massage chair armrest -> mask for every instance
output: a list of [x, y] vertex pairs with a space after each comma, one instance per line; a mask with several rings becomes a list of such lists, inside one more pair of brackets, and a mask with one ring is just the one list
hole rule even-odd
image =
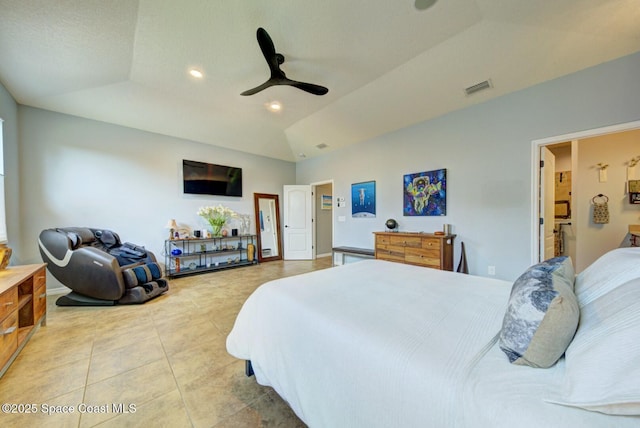
[[39, 244], [41, 252], [46, 252], [50, 254], [47, 254], [57, 259], [62, 260], [70, 256], [66, 252], [73, 250], [74, 244], [68, 234], [52, 229], [46, 229], [41, 232], [39, 238]]
[[124, 294], [125, 286], [121, 269], [116, 258], [101, 250], [90, 246], [85, 246], [72, 251], [66, 266], [48, 265], [50, 270], [58, 268], [55, 276], [64, 284], [78, 293], [99, 299], [110, 300], [117, 300]]

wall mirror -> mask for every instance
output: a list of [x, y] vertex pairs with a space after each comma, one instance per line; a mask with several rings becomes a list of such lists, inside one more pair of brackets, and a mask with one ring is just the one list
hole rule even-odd
[[281, 236], [279, 213], [279, 198], [277, 194], [272, 194], [254, 193], [254, 202], [257, 242], [257, 256], [259, 262], [278, 260], [282, 259], [282, 251]]

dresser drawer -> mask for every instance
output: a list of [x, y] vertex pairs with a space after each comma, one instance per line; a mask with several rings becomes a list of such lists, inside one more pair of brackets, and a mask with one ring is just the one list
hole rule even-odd
[[33, 296], [34, 304], [34, 322], [37, 323], [46, 312], [46, 284], [44, 283], [37, 287], [35, 292]]
[[440, 268], [440, 252], [437, 250], [417, 248], [407, 248], [405, 252], [405, 259], [406, 263], [437, 268]]
[[438, 252], [440, 251], [441, 245], [442, 240], [438, 239], [428, 238], [423, 238], [421, 242], [421, 247], [424, 249], [431, 249]]
[[414, 247], [418, 248], [421, 247], [421, 238], [416, 236], [390, 236], [390, 245], [394, 246], [405, 247]]
[[390, 243], [390, 236], [386, 235], [376, 235], [376, 247], [380, 245], [389, 245]]
[[0, 321], [2, 321], [8, 314], [17, 309], [18, 305], [18, 290], [15, 288], [13, 288], [8, 290], [0, 295]]
[[34, 288], [36, 289], [42, 286], [46, 285], [46, 270], [47, 269], [43, 268], [39, 270], [34, 274]]
[[404, 250], [399, 251], [391, 249], [383, 248], [378, 247], [375, 254], [377, 259], [400, 262], [404, 262], [405, 256]]
[[2, 368], [12, 355], [17, 349], [18, 345], [18, 317], [17, 310], [0, 323], [0, 366]]

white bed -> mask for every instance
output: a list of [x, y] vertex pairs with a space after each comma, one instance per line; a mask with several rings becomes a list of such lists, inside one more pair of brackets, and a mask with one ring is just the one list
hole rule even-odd
[[262, 284], [246, 301], [227, 340], [228, 352], [239, 359], [250, 360], [258, 383], [272, 386], [302, 420], [311, 427], [574, 427], [640, 427], [640, 416], [616, 416], [548, 402], [560, 400], [567, 387], [565, 358], [547, 370], [511, 364], [497, 344], [512, 286], [511, 282], [376, 260], [368, 260]]

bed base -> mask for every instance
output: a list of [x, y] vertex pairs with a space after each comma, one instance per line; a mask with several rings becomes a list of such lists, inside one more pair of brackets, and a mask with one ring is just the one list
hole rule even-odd
[[248, 377], [250, 377], [254, 375], [254, 373], [251, 362], [250, 360], [245, 360], [245, 375]]

